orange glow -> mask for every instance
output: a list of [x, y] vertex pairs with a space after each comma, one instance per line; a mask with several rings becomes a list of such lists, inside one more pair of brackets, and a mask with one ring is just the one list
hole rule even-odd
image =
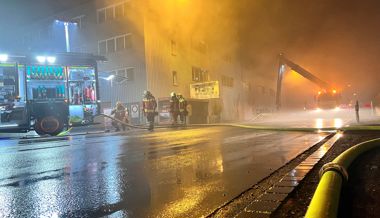
[[288, 83], [295, 84], [300, 84], [305, 81], [305, 78], [303, 77], [295, 71], [294, 70], [290, 70], [288, 74], [286, 76], [286, 78], [285, 78]]
[[322, 94], [321, 93], [321, 91], [318, 91], [318, 95]]
[[335, 95], [337, 92], [334, 88], [332, 91]]

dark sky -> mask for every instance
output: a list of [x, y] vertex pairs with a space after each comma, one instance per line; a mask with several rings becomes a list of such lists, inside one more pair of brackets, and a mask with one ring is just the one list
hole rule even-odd
[[5, 30], [11, 30], [18, 27], [22, 26], [30, 22], [33, 22], [48, 16], [52, 15], [57, 12], [69, 9], [75, 6], [91, 0], [0, 0], [0, 29], [2, 33], [4, 29]]
[[[289, 58], [328, 82], [333, 84], [342, 89], [347, 89], [347, 84], [352, 84], [351, 91], [359, 92], [365, 101], [380, 91], [378, 84], [380, 80], [380, 1], [376, 0], [319, 0], [315, 1], [301, 0], [223, 0], [231, 3], [227, 10], [233, 10], [240, 27], [240, 39], [237, 43], [241, 45], [239, 50], [241, 61], [255, 73], [260, 73], [272, 77], [276, 69], [276, 55], [283, 51]], [[90, 0], [0, 0], [0, 26], [1, 34], [31, 22]], [[298, 91], [302, 84], [296, 84], [293, 88]], [[218, 4], [219, 0], [210, 0]]]

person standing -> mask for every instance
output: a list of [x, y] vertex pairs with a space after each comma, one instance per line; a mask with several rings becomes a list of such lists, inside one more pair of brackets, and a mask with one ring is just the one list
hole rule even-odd
[[359, 103], [357, 99], [355, 106], [356, 120], [358, 124], [360, 122], [359, 113]]
[[125, 122], [126, 118], [126, 109], [123, 105], [122, 102], [118, 101], [116, 104], [115, 108], [111, 111], [111, 115], [114, 115], [114, 118], [117, 119], [112, 121], [112, 126], [115, 127], [116, 131], [115, 129], [116, 132], [120, 131], [120, 125], [122, 128], [124, 132], [126, 129], [126, 125], [119, 122], [117, 122], [119, 121], [124, 122]]
[[146, 117], [149, 124], [149, 126], [148, 130], [152, 131], [154, 128], [154, 118], [156, 114], [157, 103], [155, 97], [148, 91], [144, 91], [143, 106], [143, 113], [145, 117]]
[[182, 124], [186, 125], [186, 116], [188, 115], [187, 108], [187, 103], [186, 99], [182, 96], [183, 95], [179, 93], [177, 96], [178, 96], [179, 106], [179, 112], [180, 120]]
[[176, 125], [177, 123], [179, 112], [179, 101], [175, 92], [173, 92], [171, 93], [170, 104], [170, 112], [172, 119], [172, 125]]

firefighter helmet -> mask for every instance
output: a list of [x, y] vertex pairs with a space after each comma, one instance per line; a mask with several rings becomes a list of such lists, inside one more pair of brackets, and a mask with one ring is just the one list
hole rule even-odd
[[144, 90], [144, 96], [148, 96], [151, 95], [150, 91], [146, 90]]

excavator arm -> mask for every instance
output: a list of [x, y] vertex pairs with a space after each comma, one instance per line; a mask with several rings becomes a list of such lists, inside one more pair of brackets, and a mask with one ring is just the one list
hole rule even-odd
[[315, 76], [311, 73], [287, 58], [282, 54], [280, 54], [279, 57], [279, 63], [278, 76], [277, 85], [276, 100], [276, 104], [277, 110], [279, 110], [281, 106], [281, 92], [283, 75], [285, 72], [285, 66], [287, 66], [308, 80], [312, 82], [321, 88], [327, 90], [332, 88], [329, 84]]

